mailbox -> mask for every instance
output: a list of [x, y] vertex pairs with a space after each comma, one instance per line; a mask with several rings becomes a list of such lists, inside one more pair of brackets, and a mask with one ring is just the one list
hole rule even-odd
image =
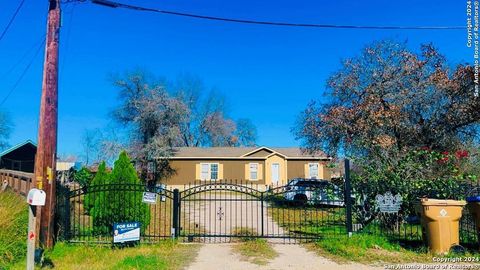
[[27, 203], [31, 205], [37, 206], [41, 206], [45, 205], [46, 195], [46, 194], [44, 191], [39, 189], [34, 188], [30, 190], [27, 197]]

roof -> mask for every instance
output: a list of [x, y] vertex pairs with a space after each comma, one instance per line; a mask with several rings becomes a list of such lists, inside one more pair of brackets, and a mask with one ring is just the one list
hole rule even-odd
[[[306, 158], [313, 159], [328, 159], [328, 156], [322, 152], [318, 152], [314, 154], [310, 154], [298, 147], [267, 147], [264, 146], [260, 147], [178, 147], [173, 150], [173, 156], [171, 159], [183, 159], [191, 158], [189, 159], [200, 158], [229, 158], [233, 159], [240, 158], [238, 159], [255, 158], [263, 159], [268, 156], [277, 154], [289, 159], [297, 158], [298, 159]], [[254, 156], [252, 155], [263, 150], [269, 153], [264, 156]]]
[[35, 147], [37, 147], [37, 145], [32, 141], [31, 140], [27, 140], [27, 141], [20, 143], [3, 151], [4, 152], [0, 152], [0, 157], [1, 157], [14, 151], [28, 144], [30, 144]]

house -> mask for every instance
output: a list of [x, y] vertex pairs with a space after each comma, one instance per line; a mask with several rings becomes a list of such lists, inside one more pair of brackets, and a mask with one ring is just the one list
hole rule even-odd
[[37, 146], [30, 139], [24, 142], [16, 145], [0, 153], [0, 169], [4, 169], [20, 171], [32, 173], [34, 172], [34, 165]]
[[214, 181], [218, 180], [241, 181], [247, 183], [262, 185], [285, 185], [290, 179], [297, 178], [312, 178], [329, 180], [331, 178], [329, 168], [325, 165], [331, 160], [325, 153], [318, 153], [313, 155], [306, 153], [299, 148], [239, 147], [210, 147], [206, 148], [194, 147], [182, 147], [174, 149], [173, 156], [168, 158], [171, 166], [176, 173], [165, 181], [166, 184], [172, 186], [182, 186], [191, 183], [201, 181]]
[[[34, 173], [35, 157], [37, 149], [37, 145], [31, 140], [26, 141], [18, 144], [0, 153], [0, 169], [12, 170], [25, 172]], [[77, 162], [71, 162], [57, 161], [56, 164], [57, 176], [61, 176], [63, 172], [68, 172], [72, 167], [77, 170], [81, 167], [81, 163]]]

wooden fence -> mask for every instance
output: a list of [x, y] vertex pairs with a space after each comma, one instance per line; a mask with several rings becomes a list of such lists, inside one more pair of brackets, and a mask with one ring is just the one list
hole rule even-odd
[[19, 171], [9, 170], [0, 169], [0, 183], [4, 183], [4, 180], [12, 190], [19, 194], [26, 196], [29, 190], [34, 187], [34, 183], [32, 183], [32, 178], [33, 180], [34, 174], [32, 173], [28, 173]]

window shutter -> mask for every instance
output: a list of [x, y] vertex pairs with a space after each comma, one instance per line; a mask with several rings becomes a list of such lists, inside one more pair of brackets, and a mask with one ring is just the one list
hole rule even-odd
[[220, 180], [224, 180], [224, 175], [223, 168], [224, 168], [222, 163], [219, 163], [218, 166], [218, 179]]
[[196, 164], [195, 165], [195, 180], [200, 180], [200, 169], [201, 171], [200, 167], [200, 164], [198, 163]]
[[258, 163], [258, 170], [257, 174], [258, 176], [258, 180], [262, 180], [263, 178], [263, 167], [261, 163]]
[[249, 175], [250, 171], [249, 173], [249, 163], [245, 163], [244, 168], [244, 170], [245, 180], [249, 180], [250, 176]]
[[304, 178], [309, 178], [309, 165], [310, 164], [306, 163], [304, 165]]

